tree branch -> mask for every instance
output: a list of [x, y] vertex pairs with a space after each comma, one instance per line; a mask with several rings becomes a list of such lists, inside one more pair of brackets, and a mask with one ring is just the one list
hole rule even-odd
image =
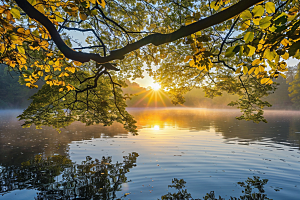
[[114, 51], [112, 51], [110, 55], [106, 57], [102, 57], [98, 54], [89, 53], [81, 52], [77, 52], [67, 46], [60, 36], [57, 30], [50, 20], [36, 9], [26, 0], [14, 0], [18, 5], [30, 18], [34, 19], [42, 24], [48, 31], [52, 39], [55, 43], [60, 51], [68, 58], [76, 61], [83, 62], [87, 62], [93, 60], [99, 63], [106, 63], [112, 61], [116, 59], [123, 59], [125, 54], [131, 52], [151, 43], [157, 46], [166, 43], [172, 42], [183, 37], [185, 37], [199, 31], [212, 26], [218, 24], [239, 14], [243, 11], [256, 4], [263, 0], [242, 0], [229, 8], [204, 19], [198, 21], [187, 26], [183, 26], [178, 30], [172, 33], [168, 34], [153, 34], [146, 37], [136, 42], [129, 44], [122, 48]]

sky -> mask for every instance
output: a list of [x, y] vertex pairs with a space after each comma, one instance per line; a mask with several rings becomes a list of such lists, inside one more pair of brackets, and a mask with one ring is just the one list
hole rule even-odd
[[[138, 78], [133, 81], [137, 83], [142, 87], [144, 87], [146, 88], [154, 84], [154, 80], [148, 75], [146, 71], [145, 70], [143, 74], [144, 78], [142, 79], [143, 78]], [[77, 39], [82, 45], [83, 46], [88, 46], [86, 42], [82, 39], [87, 37], [86, 36], [84, 33], [83, 33], [75, 31], [72, 31], [71, 35], [73, 36], [73, 39]], [[294, 66], [298, 64], [300, 60], [291, 58], [286, 61], [288, 66]], [[73, 44], [74, 46], [72, 47], [79, 47], [74, 43]], [[144, 68], [146, 68], [145, 66]], [[154, 68], [156, 68], [155, 66]]]

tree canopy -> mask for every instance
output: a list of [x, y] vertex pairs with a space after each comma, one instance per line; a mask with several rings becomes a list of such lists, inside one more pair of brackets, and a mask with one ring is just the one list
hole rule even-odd
[[[130, 97], [122, 92], [122, 87], [126, 87], [126, 80], [142, 77], [144, 67], [171, 97], [174, 104], [184, 103], [183, 95], [194, 88], [203, 88], [208, 97], [220, 96], [224, 92], [237, 95], [241, 98], [229, 104], [242, 110], [242, 115], [238, 118], [257, 122], [264, 121], [262, 108], [271, 104], [261, 99], [275, 90], [276, 86], [273, 80], [280, 76], [284, 77], [287, 70], [286, 60], [290, 58], [300, 59], [300, 27], [299, 0], [223, 0], [207, 1], [185, 0], [22, 0], [0, 0], [0, 62], [7, 65], [9, 69], [20, 73], [20, 82], [31, 88], [37, 88], [37, 81], [42, 80], [46, 84], [32, 97], [33, 101], [19, 118], [26, 120], [25, 125], [51, 125], [57, 128], [65, 126], [77, 120], [90, 124], [99, 123], [110, 125], [115, 121], [121, 122], [130, 132], [136, 132], [134, 119], [125, 109], [126, 105], [125, 100]], [[81, 40], [75, 39], [77, 33], [81, 34]]]

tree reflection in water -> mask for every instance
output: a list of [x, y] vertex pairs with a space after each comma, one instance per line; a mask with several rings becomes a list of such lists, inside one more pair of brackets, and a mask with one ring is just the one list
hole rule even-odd
[[[252, 178], [248, 177], [247, 181], [242, 182], [238, 182], [238, 185], [242, 187], [243, 189], [242, 191], [243, 195], [239, 197], [230, 197], [230, 200], [270, 200], [264, 192], [264, 185], [268, 183], [268, 179], [260, 179], [260, 177], [256, 176]], [[168, 188], [174, 188], [178, 191], [174, 193], [168, 192], [168, 194], [161, 196], [161, 200], [199, 200], [201, 199], [193, 199], [191, 194], [189, 193], [188, 193], [187, 189], [183, 189], [186, 183], [183, 179], [179, 179], [175, 178], [172, 181], [172, 185], [169, 185]], [[220, 196], [216, 198], [214, 191], [212, 191], [208, 193], [203, 198], [203, 200], [226, 200]]]
[[136, 166], [136, 160], [139, 155], [135, 151], [126, 156], [123, 157], [123, 162], [112, 164], [112, 157], [103, 157], [102, 160], [95, 159], [95, 160], [88, 156], [86, 158], [81, 164], [77, 164], [71, 161], [68, 157], [59, 155], [51, 156], [53, 157], [44, 158], [40, 155], [35, 156], [34, 160], [23, 162], [21, 166], [12, 166], [0, 168], [0, 194], [4, 195], [5, 194], [15, 190], [30, 189], [35, 189], [39, 191], [36, 198], [37, 200], [44, 199], [116, 199], [116, 191], [121, 191], [122, 183], [128, 182], [126, 174], [132, 168]]

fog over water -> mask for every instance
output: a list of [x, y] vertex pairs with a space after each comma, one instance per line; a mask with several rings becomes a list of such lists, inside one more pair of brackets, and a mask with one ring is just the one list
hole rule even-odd
[[[55, 155], [61, 155], [73, 162], [80, 163], [85, 160], [87, 156], [101, 160], [103, 156], [112, 158], [112, 163], [124, 162], [124, 156], [134, 156], [135, 166], [131, 164], [126, 173], [127, 181], [121, 185], [121, 191], [116, 191], [116, 196], [120, 197], [126, 193], [131, 193], [123, 199], [156, 199], [169, 192], [168, 188], [173, 178], [181, 178], [187, 182], [186, 188], [194, 198], [202, 198], [208, 192], [213, 191], [217, 194], [227, 199], [231, 196], [240, 197], [242, 189], [237, 185], [237, 181], [244, 181], [249, 177], [257, 176], [270, 180], [264, 189], [269, 198], [278, 199], [298, 199], [300, 183], [300, 111], [266, 111], [264, 115], [269, 122], [256, 124], [252, 122], [240, 121], [236, 120], [234, 116], [239, 116], [239, 111], [231, 109], [217, 110], [211, 109], [185, 108], [135, 109], [130, 107], [129, 112], [136, 117], [139, 132], [139, 136], [133, 136], [125, 131], [120, 124], [116, 123], [109, 127], [97, 125], [87, 127], [81, 123], [74, 123], [59, 133], [50, 127], [43, 127], [43, 129], [27, 128], [21, 128], [21, 123], [15, 118], [22, 110], [0, 110], [0, 164], [2, 171], [21, 169], [23, 164], [39, 155], [44, 158]], [[1, 199], [31, 199], [42, 194], [38, 187], [24, 187], [20, 189], [22, 184], [21, 179], [15, 179], [6, 185], [1, 185]], [[64, 174], [68, 168], [64, 168], [58, 174]]]

